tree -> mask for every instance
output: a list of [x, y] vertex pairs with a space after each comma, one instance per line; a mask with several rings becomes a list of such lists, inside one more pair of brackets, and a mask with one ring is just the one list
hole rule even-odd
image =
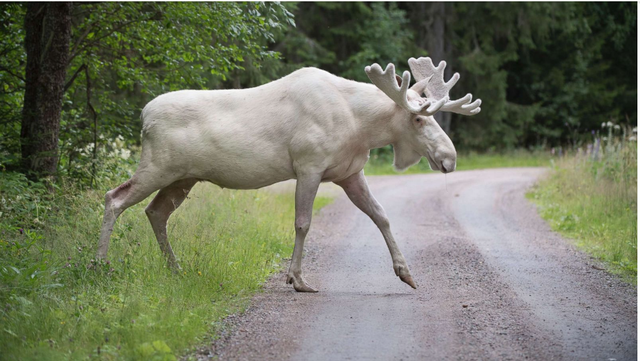
[[456, 70], [462, 73], [461, 88], [472, 89], [475, 96], [483, 99], [482, 112], [471, 121], [458, 121], [456, 116], [452, 125], [453, 135], [460, 147], [481, 150], [492, 149], [499, 150], [517, 147], [543, 145], [557, 145], [570, 142], [576, 144], [578, 134], [589, 134], [604, 121], [612, 120], [617, 123], [637, 124], [637, 112], [635, 106], [637, 66], [636, 5], [628, 3], [603, 4], [563, 3], [473, 3], [455, 3], [454, 10], [451, 57], [456, 63]]
[[369, 81], [363, 70], [365, 66], [375, 62], [385, 65], [391, 61], [398, 66], [406, 66], [408, 58], [417, 52], [405, 12], [394, 4], [374, 3], [370, 5], [363, 3], [339, 3], [299, 3], [294, 11], [298, 25], [295, 29], [291, 27], [275, 48], [282, 53], [286, 63], [290, 64], [292, 68], [307, 66], [319, 67], [337, 75], [360, 81]]
[[[293, 24], [293, 16], [281, 4], [240, 3], [79, 3], [72, 8], [51, 4], [2, 4], [1, 25], [0, 53], [12, 55], [10, 59], [0, 58], [0, 76], [2, 95], [0, 110], [10, 116], [0, 122], [0, 126], [13, 136], [17, 117], [9, 110], [18, 95], [24, 95], [21, 138], [24, 168], [35, 178], [55, 174], [58, 160], [72, 176], [84, 176], [71, 165], [94, 162], [99, 139], [124, 135], [127, 140], [137, 141], [140, 125], [136, 119], [141, 107], [154, 96], [169, 91], [187, 88], [215, 88], [246, 63], [245, 58], [253, 60], [251, 66], [258, 68], [264, 59], [278, 59], [278, 53], [267, 49], [265, 44], [274, 40], [274, 31]], [[15, 140], [0, 139], [0, 161], [10, 166], [15, 160]], [[28, 61], [15, 46], [23, 39]], [[16, 28], [18, 17], [24, 17], [25, 33]], [[85, 151], [88, 147], [93, 148], [88, 157]], [[47, 56], [42, 58], [44, 48]]]
[[[416, 40], [418, 44], [422, 49], [426, 49], [428, 54], [433, 60], [436, 65], [441, 61], [448, 61], [451, 63], [450, 55], [451, 41], [447, 24], [451, 18], [451, 6], [441, 2], [426, 3], [422, 2], [420, 3], [410, 3], [406, 5], [408, 9], [408, 13], [412, 23], [416, 31]], [[451, 120], [452, 114], [448, 112], [439, 112], [433, 116], [447, 134], [450, 133]], [[445, 79], [449, 79], [453, 74], [451, 65], [445, 69]]]
[[22, 160], [23, 171], [29, 176], [35, 179], [55, 174], [57, 166], [58, 140], [64, 83], [66, 74], [68, 53], [71, 29], [71, 3], [28, 3], [25, 18], [25, 45], [27, 56], [22, 126], [21, 134]]

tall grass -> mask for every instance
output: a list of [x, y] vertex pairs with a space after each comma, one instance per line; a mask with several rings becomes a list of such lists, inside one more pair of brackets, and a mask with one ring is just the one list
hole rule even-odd
[[[186, 202], [169, 220], [168, 235], [183, 270], [177, 274], [168, 269], [143, 210], [147, 201], [129, 209], [119, 219], [114, 229], [107, 262], [97, 262], [94, 258], [103, 209], [103, 192], [89, 191], [75, 195], [63, 192], [65, 199], [57, 199], [44, 226], [35, 230], [2, 224], [0, 235], [0, 360], [146, 359], [170, 360], [191, 346], [202, 342], [215, 328], [219, 319], [246, 306], [248, 298], [261, 287], [267, 276], [278, 269], [281, 259], [289, 255], [293, 244], [293, 196], [275, 195], [260, 191], [244, 191], [222, 190], [210, 184], [201, 183], [196, 186]], [[318, 205], [326, 205], [327, 199], [319, 199]]]
[[[548, 153], [540, 151], [530, 151], [521, 149], [500, 153], [485, 153], [467, 152], [458, 154], [456, 170], [467, 170], [506, 167], [528, 167], [549, 166], [551, 157]], [[392, 168], [393, 156], [392, 152], [374, 152], [365, 167], [365, 175], [388, 175], [399, 174]], [[426, 159], [422, 158], [420, 162], [407, 170], [402, 174], [415, 174], [432, 172]]]
[[611, 270], [622, 275], [631, 282], [637, 282], [637, 143], [624, 136], [617, 136], [611, 128], [608, 135], [587, 149], [580, 149], [576, 155], [560, 158], [555, 163], [551, 175], [536, 186], [528, 195], [538, 205], [541, 216], [549, 221], [553, 229], [575, 240], [577, 246], [606, 262]]

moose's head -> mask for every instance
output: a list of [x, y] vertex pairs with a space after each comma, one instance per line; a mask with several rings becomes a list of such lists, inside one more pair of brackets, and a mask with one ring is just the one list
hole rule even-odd
[[374, 64], [365, 68], [366, 73], [372, 82], [390, 98], [403, 110], [399, 128], [401, 133], [398, 141], [394, 145], [394, 165], [396, 169], [403, 170], [419, 162], [422, 156], [428, 159], [431, 169], [447, 173], [454, 171], [456, 166], [456, 151], [450, 139], [434, 119], [433, 115], [439, 111], [446, 111], [466, 115], [473, 115], [480, 112], [481, 99], [471, 102], [473, 96], [469, 94], [459, 99], [451, 101], [449, 97], [449, 91], [459, 79], [460, 75], [456, 72], [448, 82], [444, 82], [444, 70], [447, 64], [443, 61], [436, 67], [428, 56], [417, 59], [412, 58], [408, 61], [412, 72], [417, 81], [410, 89], [411, 73], [405, 70], [402, 77], [396, 76], [394, 64], [388, 64], [384, 72], [379, 64]]

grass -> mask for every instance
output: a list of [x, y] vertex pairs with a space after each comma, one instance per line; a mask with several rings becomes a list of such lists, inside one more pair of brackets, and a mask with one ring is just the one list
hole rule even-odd
[[[202, 183], [196, 186], [186, 202], [170, 219], [168, 234], [183, 269], [178, 275], [168, 270], [143, 209], [150, 199], [126, 211], [118, 220], [111, 240], [108, 263], [99, 263], [93, 259], [101, 223], [103, 192], [89, 191], [57, 201], [63, 204], [40, 230], [19, 229], [0, 222], [0, 360], [61, 360], [98, 359], [102, 360], [143, 359], [171, 360], [210, 337], [223, 317], [244, 310], [252, 294], [259, 290], [268, 276], [278, 270], [282, 258], [290, 256], [293, 245], [293, 195], [276, 195], [260, 191], [243, 191], [223, 190], [210, 184]], [[329, 203], [331, 199], [318, 197], [314, 210]]]
[[538, 205], [541, 216], [549, 222], [552, 228], [565, 236], [574, 239], [578, 247], [606, 263], [609, 270], [620, 275], [629, 282], [637, 284], [637, 146], [635, 142], [619, 143], [605, 145], [601, 160], [593, 161], [589, 156], [580, 155], [559, 160], [554, 166], [551, 175], [533, 188], [527, 196]]
[[[501, 153], [489, 153], [481, 154], [473, 152], [458, 154], [456, 170], [467, 170], [493, 168], [508, 167], [530, 167], [549, 166], [551, 157], [548, 153], [540, 152], [531, 152], [524, 150], [516, 150], [511, 152]], [[389, 153], [373, 154], [365, 167], [365, 175], [389, 175], [398, 174], [393, 168], [393, 155]], [[426, 159], [422, 158], [420, 162], [407, 170], [402, 174], [412, 174], [432, 172]]]

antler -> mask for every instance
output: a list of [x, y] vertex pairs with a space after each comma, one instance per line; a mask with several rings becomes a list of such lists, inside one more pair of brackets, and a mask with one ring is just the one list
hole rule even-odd
[[416, 107], [408, 102], [407, 97], [407, 92], [411, 78], [409, 71], [404, 72], [402, 78], [402, 83], [399, 87], [396, 80], [395, 66], [389, 63], [384, 71], [379, 64], [375, 63], [365, 68], [365, 72], [373, 83], [397, 104], [406, 110], [414, 114], [418, 114], [433, 115], [445, 105], [448, 97], [436, 100], [430, 99]]
[[432, 101], [446, 99], [446, 103], [439, 109], [442, 111], [447, 111], [465, 115], [473, 115], [480, 112], [481, 99], [477, 99], [471, 103], [472, 95], [468, 94], [462, 98], [452, 101], [449, 100], [449, 90], [456, 84], [461, 76], [456, 72], [448, 82], [444, 83], [444, 70], [446, 66], [446, 62], [442, 60], [436, 68], [429, 57], [422, 57], [417, 59], [411, 57], [408, 61], [411, 71], [419, 83], [423, 82], [424, 90], [416, 89], [424, 92], [427, 97], [427, 101]]

